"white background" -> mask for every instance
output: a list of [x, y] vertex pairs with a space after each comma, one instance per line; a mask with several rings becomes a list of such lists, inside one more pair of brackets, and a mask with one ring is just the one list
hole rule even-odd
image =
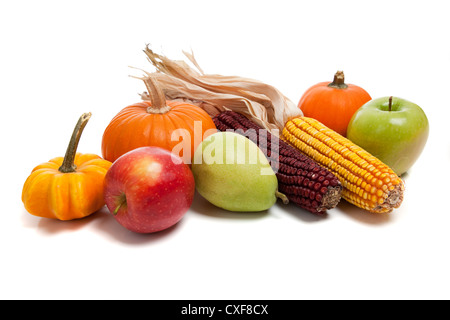
[[[446, 1], [242, 1], [44, 1], [1, 1], [0, 3], [0, 67], [1, 145], [0, 298], [5, 299], [433, 299], [448, 299], [450, 282], [448, 183], [450, 176], [449, 108], [450, 52], [448, 7]], [[124, 107], [140, 100], [138, 94], [145, 90], [144, 84], [128, 75], [142, 75], [129, 65], [153, 71], [142, 51], [148, 42], [155, 51], [174, 59], [183, 58], [182, 50], [192, 50], [204, 72], [255, 78], [275, 86], [296, 103], [307, 88], [317, 82], [331, 80], [335, 70], [344, 70], [347, 82], [364, 87], [373, 98], [390, 95], [399, 96], [419, 104], [430, 120], [430, 136], [423, 154], [405, 178], [406, 190], [403, 206], [389, 215], [373, 215], [343, 202], [324, 218], [318, 218], [293, 206], [278, 204], [265, 213], [239, 214], [218, 210], [197, 196], [191, 209], [177, 226], [161, 233], [150, 235], [133, 234], [120, 226], [105, 209], [83, 220], [64, 222], [38, 218], [27, 213], [21, 201], [22, 186], [33, 167], [56, 156], [63, 156], [75, 123], [83, 111], [94, 113], [79, 144], [79, 152], [100, 154], [102, 132], [114, 115]]]

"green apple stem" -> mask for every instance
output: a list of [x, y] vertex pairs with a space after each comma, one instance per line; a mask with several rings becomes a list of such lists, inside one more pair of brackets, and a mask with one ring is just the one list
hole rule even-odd
[[392, 109], [392, 101], [393, 97], [391, 95], [389, 98], [389, 102], [388, 109], [390, 113]]
[[346, 83], [345, 85], [345, 79], [344, 72], [342, 71], [337, 71], [334, 76], [333, 82], [329, 83], [328, 86], [329, 87], [335, 88], [338, 89], [345, 89], [348, 87]]
[[289, 200], [286, 195], [285, 195], [277, 190], [275, 193], [276, 197], [280, 199], [281, 199], [284, 204], [288, 204], [289, 202]]

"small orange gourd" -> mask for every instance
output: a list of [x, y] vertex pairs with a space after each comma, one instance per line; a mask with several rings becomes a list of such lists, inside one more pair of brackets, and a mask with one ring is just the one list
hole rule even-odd
[[302, 111], [305, 117], [313, 118], [345, 137], [348, 125], [353, 115], [362, 105], [371, 100], [371, 96], [362, 88], [353, 84], [346, 84], [343, 71], [337, 71], [332, 82], [321, 82], [311, 87], [304, 93], [299, 102], [298, 106]]
[[106, 159], [113, 162], [122, 155], [137, 148], [147, 146], [157, 146], [172, 152], [181, 157], [185, 163], [190, 164], [196, 148], [204, 138], [217, 131], [213, 121], [206, 111], [195, 105], [184, 102], [166, 100], [163, 92], [152, 77], [144, 78], [150, 99], [125, 107], [113, 118], [105, 130], [102, 139], [102, 155]]
[[94, 154], [82, 154], [76, 152], [82, 132], [92, 114], [86, 112], [79, 119], [73, 133], [64, 158], [59, 156], [35, 167], [25, 182], [22, 191], [22, 200], [27, 211], [31, 214], [36, 216], [61, 220], [71, 220], [86, 217], [104, 207], [103, 189], [104, 177], [112, 163]]

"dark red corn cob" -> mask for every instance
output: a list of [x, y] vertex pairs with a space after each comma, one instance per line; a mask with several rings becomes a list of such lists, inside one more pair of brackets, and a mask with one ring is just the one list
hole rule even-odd
[[233, 111], [225, 111], [214, 117], [213, 120], [218, 130], [223, 131], [232, 130], [237, 133], [242, 134], [258, 145], [270, 162], [276, 174], [278, 181], [278, 191], [286, 195], [289, 201], [308, 211], [318, 214], [325, 213], [327, 209], [332, 209], [337, 205], [341, 198], [342, 186], [337, 177], [332, 173], [318, 164], [313, 160], [277, 137], [273, 135], [249, 119], [242, 115]]

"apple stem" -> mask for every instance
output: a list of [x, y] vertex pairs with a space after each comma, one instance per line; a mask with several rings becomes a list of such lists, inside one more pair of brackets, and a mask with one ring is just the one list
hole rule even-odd
[[117, 215], [117, 214], [121, 207], [123, 203], [120, 203], [115, 209], [113, 213], [113, 215]]
[[391, 95], [389, 98], [389, 102], [388, 109], [390, 113], [392, 109], [392, 101], [393, 97]]
[[124, 194], [121, 198], [120, 202], [113, 212], [114, 217], [116, 215], [117, 215], [120, 209], [123, 205], [126, 205], [126, 198]]
[[282, 193], [277, 190], [275, 193], [276, 197], [281, 199], [284, 204], [288, 204], [289, 202], [289, 200], [286, 195]]

